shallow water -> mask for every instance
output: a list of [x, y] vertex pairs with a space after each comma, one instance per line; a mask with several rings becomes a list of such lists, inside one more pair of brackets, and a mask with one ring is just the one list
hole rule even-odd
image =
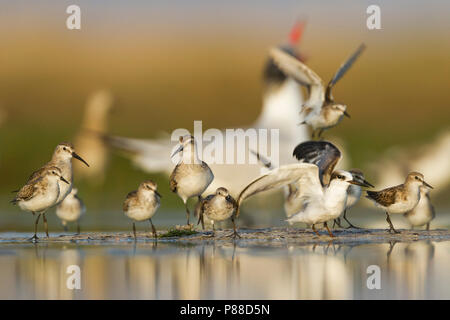
[[[92, 245], [45, 243], [32, 244], [4, 243], [0, 245], [0, 299], [7, 299], [382, 299], [450, 299], [450, 242], [417, 241], [412, 243], [347, 245], [335, 245], [268, 247], [234, 245], [230, 243], [195, 245], [175, 243], [155, 243], [150, 242], [125, 242], [104, 245], [100, 244]], [[66, 268], [72, 264], [80, 267], [81, 289], [68, 289], [66, 283], [69, 275]], [[366, 286], [369, 275], [366, 269], [371, 265], [380, 266], [381, 289], [370, 289]]]

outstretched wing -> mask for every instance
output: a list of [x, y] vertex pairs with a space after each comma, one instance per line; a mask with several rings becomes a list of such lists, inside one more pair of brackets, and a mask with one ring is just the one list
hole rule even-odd
[[[117, 136], [101, 135], [101, 137], [107, 146], [116, 150], [120, 151], [122, 155], [132, 159], [135, 165], [145, 171], [150, 172], [164, 171], [169, 172], [172, 170], [173, 166], [170, 156], [173, 152], [173, 149], [175, 144], [171, 141], [170, 136], [161, 138], [149, 139], [137, 139]], [[177, 154], [173, 159], [176, 164], [180, 158]]]
[[[257, 178], [242, 190], [237, 200], [236, 218], [239, 216], [239, 209], [242, 201], [255, 194], [265, 191], [282, 187], [294, 183], [306, 175], [312, 177], [316, 176], [316, 183], [311, 186], [311, 190], [315, 188], [314, 192], [323, 192], [318, 177], [318, 168], [316, 165], [305, 163], [299, 163], [297, 164], [292, 164], [279, 167]], [[309, 179], [313, 181], [313, 178]]]
[[327, 86], [326, 95], [325, 94], [327, 102], [328, 101], [332, 101], [333, 99], [331, 92], [332, 87], [337, 83], [349, 69], [364, 50], [366, 48], [365, 44], [361, 44], [353, 54], [342, 64], [341, 65], [333, 77], [330, 81]]
[[305, 104], [306, 108], [321, 108], [325, 99], [324, 88], [321, 78], [312, 70], [299, 60], [278, 48], [272, 48], [270, 51], [270, 55], [274, 62], [278, 67], [281, 70], [287, 75], [291, 77], [301, 84], [309, 89], [309, 97]]
[[298, 160], [305, 163], [309, 163], [317, 165], [319, 169], [319, 175], [322, 186], [328, 185], [332, 173], [337, 163], [342, 157], [341, 153], [337, 147], [330, 142], [326, 141], [307, 141], [302, 143], [301, 143], [294, 148], [293, 154]]

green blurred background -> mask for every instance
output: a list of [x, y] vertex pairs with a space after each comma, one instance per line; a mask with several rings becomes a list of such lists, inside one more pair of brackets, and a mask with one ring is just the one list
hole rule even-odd
[[[170, 132], [178, 127], [193, 128], [193, 120], [202, 120], [204, 129], [242, 126], [252, 122], [261, 109], [262, 70], [269, 46], [286, 43], [286, 35], [293, 23], [300, 18], [308, 22], [301, 46], [310, 66], [327, 80], [350, 52], [361, 42], [365, 42], [368, 48], [356, 66], [336, 87], [334, 95], [348, 104], [352, 118], [332, 130], [332, 134], [344, 140], [354, 164], [365, 163], [393, 145], [413, 146], [426, 141], [450, 125], [450, 22], [448, 15], [450, 4], [444, 1], [377, 1], [381, 8], [382, 30], [369, 31], [366, 27], [366, 8], [372, 2], [296, 1], [234, 1], [220, 2], [206, 1], [77, 1], [82, 13], [82, 30], [68, 30], [65, 25], [67, 7], [73, 1], [2, 1], [0, 13], [0, 105], [6, 117], [0, 128], [0, 174], [2, 181], [0, 187], [1, 229], [7, 229], [15, 223], [19, 210], [7, 203], [13, 196], [10, 192], [23, 184], [31, 172], [48, 161], [56, 144], [73, 138], [79, 129], [87, 96], [96, 90], [106, 88], [114, 94], [114, 111], [110, 120], [110, 132], [131, 137], [154, 137], [161, 131]], [[80, 194], [87, 204], [90, 212], [103, 211], [119, 212], [124, 196], [145, 178], [152, 177], [158, 182], [167, 207], [182, 210], [181, 201], [168, 190], [166, 174], [148, 175], [133, 167], [128, 160], [113, 154], [104, 186], [79, 185]], [[440, 195], [439, 201], [449, 204], [447, 197]]]

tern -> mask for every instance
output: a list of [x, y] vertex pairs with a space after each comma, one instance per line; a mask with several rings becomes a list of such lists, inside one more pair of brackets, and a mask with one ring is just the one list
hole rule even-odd
[[296, 193], [296, 197], [300, 200], [301, 204], [296, 213], [292, 215], [286, 220], [291, 224], [295, 222], [301, 222], [312, 225], [313, 231], [319, 236], [314, 224], [323, 223], [327, 229], [330, 236], [335, 237], [328, 227], [327, 222], [340, 216], [345, 208], [348, 187], [352, 184], [366, 186], [353, 179], [353, 177], [349, 172], [341, 170], [337, 170], [330, 174], [329, 182], [325, 188], [322, 185], [319, 168], [317, 165], [309, 163], [299, 163], [279, 167], [261, 176], [249, 184], [240, 194], [237, 201], [236, 217], [238, 217], [242, 201], [253, 195], [261, 192], [295, 183], [298, 187]]
[[[293, 162], [291, 151], [299, 141], [309, 140], [310, 136], [306, 127], [296, 125], [304, 120], [303, 114], [299, 114], [299, 107], [304, 101], [301, 86], [293, 79], [285, 75], [274, 63], [269, 56], [263, 70], [263, 92], [261, 112], [254, 122], [243, 126], [243, 128], [264, 129], [279, 129], [279, 164], [287, 164]], [[114, 149], [122, 151], [120, 154], [131, 159], [136, 166], [147, 172], [165, 172], [169, 175], [172, 171], [173, 165], [169, 158], [175, 143], [170, 140], [170, 136], [167, 132], [163, 137], [152, 139], [140, 139], [108, 135], [104, 137], [107, 144]], [[215, 179], [208, 188], [207, 193], [213, 193], [218, 187], [226, 186], [231, 194], [237, 195], [248, 182], [259, 176], [261, 172], [258, 164], [247, 163], [238, 165], [220, 164], [207, 160], [215, 175]], [[299, 59], [304, 61], [304, 57], [297, 48], [303, 34], [305, 23], [300, 22], [295, 25], [290, 34], [288, 43], [280, 46], [281, 50]], [[224, 128], [221, 132], [225, 138], [226, 132]], [[204, 160], [205, 155], [200, 154]]]
[[[342, 154], [336, 146], [330, 142], [326, 141], [308, 141], [299, 144], [294, 150], [293, 153], [294, 157], [303, 162], [316, 164], [319, 168], [319, 174], [322, 185], [324, 187], [328, 185], [331, 178], [331, 174], [342, 157]], [[368, 187], [375, 187], [365, 179], [361, 170], [357, 169], [352, 169], [348, 172], [353, 176], [353, 180], [358, 181], [360, 184], [353, 184], [348, 188], [347, 195], [347, 199], [344, 212], [344, 218], [348, 223], [350, 227], [356, 227], [346, 218], [346, 213], [347, 209], [353, 206], [360, 198], [362, 191], [361, 186]], [[288, 203], [290, 212], [296, 211], [302, 204], [302, 200], [293, 193], [292, 200]], [[339, 217], [336, 222], [340, 226]]]
[[318, 130], [318, 138], [320, 138], [324, 130], [334, 127], [341, 121], [344, 116], [350, 117], [346, 110], [348, 106], [342, 103], [335, 102], [331, 91], [334, 86], [344, 75], [353, 64], [366, 47], [363, 43], [340, 67], [328, 84], [326, 90], [321, 78], [312, 70], [299, 60], [277, 48], [271, 49], [270, 54], [277, 66], [285, 73], [309, 89], [309, 96], [306, 102], [302, 106], [302, 112], [305, 116], [305, 120], [300, 124], [307, 124], [311, 126], [313, 130], [312, 138], [314, 138]]

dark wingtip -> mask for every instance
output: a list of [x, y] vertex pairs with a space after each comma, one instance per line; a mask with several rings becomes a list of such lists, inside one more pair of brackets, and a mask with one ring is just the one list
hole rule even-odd
[[320, 150], [325, 148], [328, 146], [335, 150], [339, 153], [339, 157], [340, 156], [340, 152], [339, 150], [335, 145], [328, 141], [317, 141], [309, 140], [311, 141], [306, 141], [299, 144], [294, 148], [293, 155], [297, 160], [300, 160], [305, 159], [305, 155], [309, 155], [313, 152], [315, 152], [319, 149]]

